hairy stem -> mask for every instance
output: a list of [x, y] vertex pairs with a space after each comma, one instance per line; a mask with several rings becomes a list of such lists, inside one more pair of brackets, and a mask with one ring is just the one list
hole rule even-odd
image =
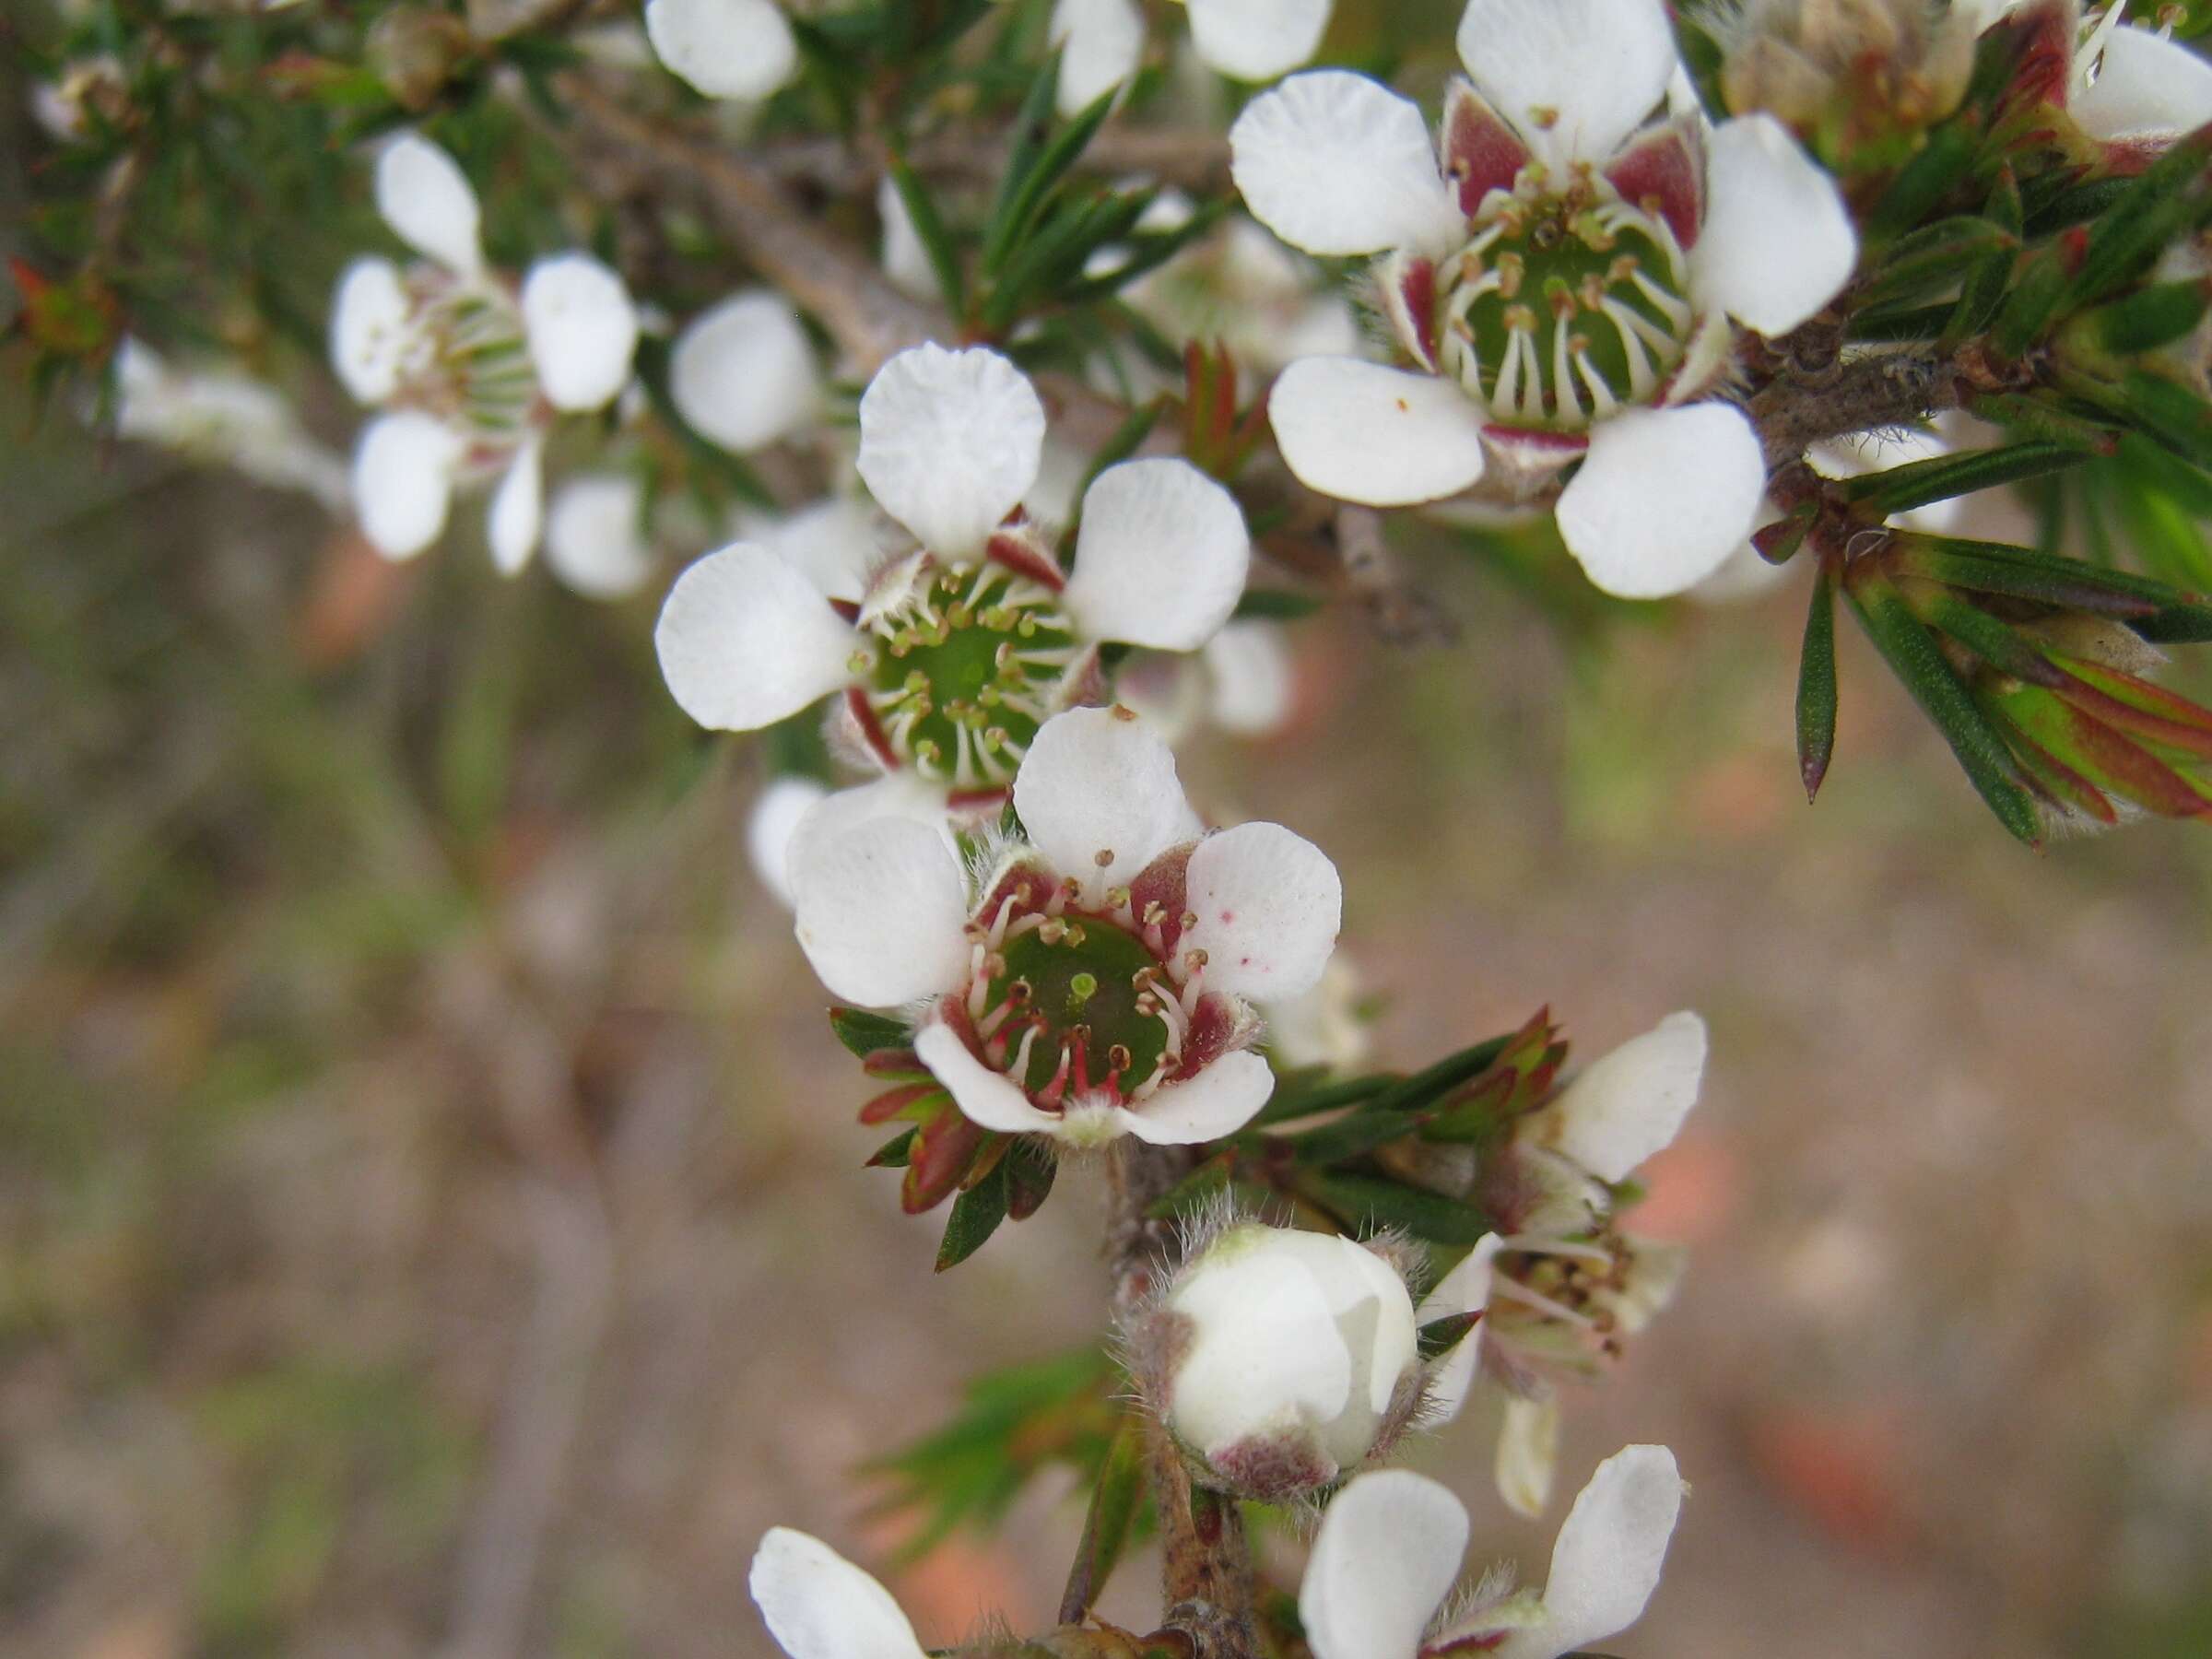
[[[1193, 1659], [1255, 1659], [1257, 1641], [1252, 1619], [1252, 1566], [1240, 1512], [1234, 1499], [1194, 1487], [1187, 1465], [1161, 1422], [1147, 1411], [1144, 1423], [1146, 1465], [1163, 1549], [1163, 1590], [1167, 1611], [1159, 1637], [1179, 1635], [1190, 1645]], [[1105, 1248], [1113, 1280], [1112, 1303], [1117, 1317], [1126, 1318], [1141, 1307], [1161, 1274], [1171, 1268], [1178, 1241], [1173, 1226], [1147, 1214], [1189, 1169], [1191, 1156], [1185, 1148], [1150, 1146], [1130, 1137], [1122, 1140], [1111, 1167], [1110, 1203]]]

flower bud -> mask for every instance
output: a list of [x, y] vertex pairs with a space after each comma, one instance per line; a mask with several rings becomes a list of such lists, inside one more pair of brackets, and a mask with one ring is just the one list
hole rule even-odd
[[1376, 1249], [1346, 1238], [1248, 1223], [1230, 1227], [1192, 1260], [1171, 1286], [1151, 1324], [1154, 1401], [1174, 1436], [1210, 1483], [1260, 1501], [1281, 1501], [1328, 1485], [1363, 1465], [1387, 1448], [1410, 1418], [1420, 1393], [1420, 1362], [1412, 1300], [1401, 1272]]
[[1961, 100], [1972, 65], [1974, 38], [1971, 20], [1957, 7], [1947, 11], [1927, 0], [1749, 0], [1728, 31], [1721, 87], [1731, 112], [1770, 112], [1797, 130], [1830, 161], [1842, 160], [1858, 146], [1920, 130], [1948, 114]]

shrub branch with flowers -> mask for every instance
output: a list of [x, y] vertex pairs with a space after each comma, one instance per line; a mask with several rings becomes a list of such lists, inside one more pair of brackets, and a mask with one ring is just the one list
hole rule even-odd
[[[2010, 833], [2030, 844], [2140, 815], [2212, 815], [2212, 712], [2159, 682], [2168, 648], [2212, 634], [2212, 69], [2194, 46], [2212, 12], [2046, 0], [1468, 0], [1448, 38], [1364, 36], [1324, 0], [62, 0], [15, 31], [46, 146], [14, 269], [10, 355], [42, 393], [87, 418], [330, 501], [390, 560], [477, 537], [453, 497], [488, 488], [482, 541], [510, 577], [535, 555], [589, 598], [650, 597], [666, 691], [702, 729], [747, 735], [766, 774], [745, 840], [819, 981], [903, 1209], [945, 1212], [937, 1267], [953, 1268], [1072, 1182], [1106, 1190], [1111, 1329], [1098, 1348], [981, 1383], [960, 1419], [880, 1465], [928, 1535], [994, 1514], [1047, 1460], [1074, 1465], [1089, 1507], [1061, 1606], [961, 1652], [1194, 1659], [1569, 1653], [1632, 1624], [1653, 1592], [1686, 1488], [1664, 1447], [1633, 1445], [1600, 1464], [1570, 1506], [1541, 1591], [1458, 1584], [1469, 1524], [1460, 1497], [1390, 1460], [1480, 1391], [1496, 1399], [1498, 1497], [1532, 1516], [1553, 1500], [1561, 1411], [1667, 1303], [1685, 1262], [1631, 1230], [1638, 1166], [1670, 1142], [1699, 1095], [1707, 1031], [1687, 1012], [1579, 1067], [1550, 1012], [1412, 1071], [1362, 1071], [1337, 944], [1347, 890], [1328, 853], [1285, 825], [1221, 822], [1172, 747], [1198, 721], [1251, 733], [1280, 717], [1295, 622], [1325, 604], [1364, 606], [1392, 644], [1435, 636], [1443, 621], [1403, 570], [1408, 547], [1571, 560], [1616, 598], [1737, 593], [1803, 570], [1808, 606], [1794, 730], [1808, 794], [1837, 754], [1839, 599]], [[906, 1616], [874, 1580], [818, 1539], [771, 1530], [749, 1578], [770, 1632], [794, 1659], [918, 1654]], [[1159, 1621], [1130, 1631], [1094, 1613], [1125, 1548], [1149, 1528], [1162, 1545]], [[368, 416], [344, 465], [279, 393], [326, 373]], [[1312, 1536], [1295, 1594], [1256, 1569], [1246, 1530], [1288, 1522]]]

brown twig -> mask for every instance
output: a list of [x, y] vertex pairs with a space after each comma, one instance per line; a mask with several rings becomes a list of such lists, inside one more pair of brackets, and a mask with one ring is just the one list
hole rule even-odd
[[621, 154], [643, 176], [701, 195], [722, 229], [762, 273], [821, 322], [851, 361], [852, 371], [865, 378], [899, 351], [930, 339], [948, 341], [956, 335], [948, 317], [894, 288], [871, 258], [821, 228], [790, 198], [777, 181], [753, 162], [693, 136], [679, 127], [634, 113], [604, 92], [582, 72], [569, 72], [556, 82], [560, 97], [582, 127], [599, 143]]
[[[1147, 1411], [1144, 1419], [1146, 1463], [1163, 1551], [1163, 1590], [1168, 1610], [1157, 1638], [1181, 1636], [1193, 1659], [1253, 1659], [1258, 1644], [1252, 1618], [1252, 1568], [1240, 1512], [1233, 1499], [1193, 1486], [1187, 1465], [1160, 1421]], [[1117, 1317], [1127, 1318], [1149, 1297], [1159, 1274], [1171, 1266], [1176, 1248], [1175, 1229], [1147, 1213], [1190, 1168], [1188, 1150], [1124, 1140], [1111, 1166], [1110, 1204], [1105, 1246], [1113, 1280], [1112, 1301]]]

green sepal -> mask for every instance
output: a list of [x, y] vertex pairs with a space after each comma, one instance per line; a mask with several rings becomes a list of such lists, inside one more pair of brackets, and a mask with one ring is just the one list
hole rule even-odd
[[917, 1127], [910, 1126], [884, 1145], [867, 1160], [865, 1168], [906, 1168], [910, 1161], [912, 1143], [918, 1131]]
[[1447, 1353], [1474, 1331], [1483, 1316], [1483, 1310], [1474, 1310], [1428, 1322], [1418, 1328], [1417, 1338], [1420, 1358], [1425, 1362], [1431, 1362]]
[[2020, 781], [2018, 761], [1951, 668], [1934, 638], [1910, 611], [1893, 585], [1864, 560], [1845, 577], [1845, 592], [1866, 633], [1945, 737], [1984, 802], [2012, 834], [2030, 847], [2041, 847], [2042, 830], [2034, 795]]

